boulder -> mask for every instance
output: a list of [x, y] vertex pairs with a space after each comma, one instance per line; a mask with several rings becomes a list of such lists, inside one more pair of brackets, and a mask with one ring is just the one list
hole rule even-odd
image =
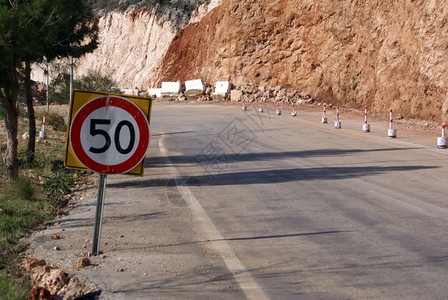
[[54, 299], [51, 293], [46, 289], [42, 287], [35, 287], [29, 291], [26, 296], [26, 299], [31, 300], [52, 300]]
[[36, 267], [40, 266], [44, 266], [46, 265], [46, 261], [44, 259], [26, 258], [23, 263], [25, 271], [28, 273], [33, 269]]
[[50, 272], [44, 274], [40, 282], [39, 286], [43, 287], [49, 290], [51, 294], [56, 294], [60, 290], [66, 285], [69, 283], [70, 279], [69, 275], [63, 271], [59, 269], [53, 269], [49, 271]]
[[243, 94], [241, 90], [231, 90], [231, 92], [230, 97], [231, 101], [240, 101], [241, 98]]

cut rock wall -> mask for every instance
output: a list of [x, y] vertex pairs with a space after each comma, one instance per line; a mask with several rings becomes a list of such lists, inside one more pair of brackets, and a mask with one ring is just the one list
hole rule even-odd
[[213, 0], [208, 4], [199, 8], [190, 22], [177, 31], [170, 22], [157, 20], [148, 9], [106, 14], [100, 21], [100, 46], [94, 53], [89, 54], [77, 61], [75, 72], [77, 77], [93, 69], [112, 74], [120, 88], [138, 88], [145, 91], [151, 87], [160, 87], [162, 81], [184, 81], [201, 78], [205, 83], [229, 81], [238, 86], [244, 85], [280, 87], [300, 91], [323, 103], [359, 108], [367, 105], [371, 111], [386, 117], [390, 108], [405, 117], [448, 121], [448, 0], [399, 0], [395, 1], [321, 0]]
[[448, 109], [448, 9], [448, 1], [391, 1], [324, 0], [320, 1], [306, 0], [257, 0], [223, 0], [222, 4], [198, 22], [182, 28], [177, 34], [163, 58], [153, 82], [157, 84], [162, 81], [201, 78], [206, 82], [228, 80], [235, 84], [250, 84], [294, 88], [310, 94], [319, 101], [346, 106], [359, 107], [366, 105], [373, 111], [386, 114], [390, 107], [404, 116], [446, 121]]

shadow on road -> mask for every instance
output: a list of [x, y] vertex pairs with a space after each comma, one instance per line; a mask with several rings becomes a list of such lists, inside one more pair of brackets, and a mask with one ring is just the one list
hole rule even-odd
[[[208, 152], [204, 154], [199, 154], [195, 156], [177, 155], [169, 156], [170, 161], [174, 164], [196, 163], [205, 159], [212, 160], [217, 159], [222, 162], [225, 161], [229, 163], [251, 161], [266, 161], [280, 159], [316, 157], [325, 157], [342, 156], [357, 155], [365, 153], [377, 152], [400, 151], [414, 150], [420, 148], [379, 148], [375, 149], [323, 149], [298, 151], [278, 152], [252, 153], [231, 153], [229, 154]], [[162, 167], [167, 164], [165, 163], [166, 158], [162, 156], [155, 156], [146, 158], [145, 167], [151, 168], [156, 167]]]
[[[378, 175], [393, 172], [398, 172], [413, 171], [439, 168], [435, 166], [417, 166], [388, 166], [384, 167], [376, 166], [348, 167], [323, 167], [282, 169], [272, 170], [262, 170], [235, 172], [220, 173], [209, 175], [208, 174], [193, 176], [187, 176], [185, 180], [180, 180], [180, 182], [189, 182], [187, 181], [198, 182], [202, 186], [242, 185], [259, 184], [271, 184], [298, 181], [325, 180], [341, 180], [366, 176]], [[125, 188], [129, 187], [140, 188], [145, 188], [149, 186], [154, 186], [154, 180], [150, 179], [139, 181], [138, 185], [128, 181], [119, 183], [108, 184], [108, 187], [117, 188]], [[157, 179], [157, 183], [161, 186], [176, 186], [176, 181], [169, 179]]]

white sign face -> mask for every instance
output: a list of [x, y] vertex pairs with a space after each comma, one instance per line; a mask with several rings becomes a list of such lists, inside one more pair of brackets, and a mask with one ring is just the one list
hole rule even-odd
[[90, 101], [81, 107], [73, 119], [70, 131], [70, 143], [73, 151], [79, 161], [87, 168], [99, 173], [124, 173], [134, 168], [144, 158], [149, 141], [149, 125], [145, 116], [142, 112], [136, 105], [124, 98], [116, 96], [101, 96]]
[[115, 165], [120, 164], [128, 160], [135, 151], [140, 140], [140, 134], [137, 123], [130, 113], [123, 109], [111, 106], [113, 107], [103, 107], [96, 110], [87, 116], [81, 128], [81, 143], [82, 147], [92, 160], [100, 164], [107, 165]]

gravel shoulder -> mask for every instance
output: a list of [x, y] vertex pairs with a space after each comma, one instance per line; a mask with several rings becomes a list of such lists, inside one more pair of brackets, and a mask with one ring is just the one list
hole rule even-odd
[[[56, 266], [88, 281], [102, 292], [99, 299], [147, 299], [170, 298], [193, 299], [240, 299], [244, 297], [232, 275], [220, 257], [206, 246], [208, 242], [195, 229], [190, 211], [176, 187], [164, 165], [164, 159], [159, 152], [158, 145], [159, 132], [152, 132], [151, 145], [148, 151], [144, 177], [119, 176], [108, 176], [100, 248], [102, 255], [89, 257], [93, 265], [83, 268], [76, 268], [76, 261], [79, 257], [88, 256], [92, 248], [93, 226], [96, 202], [96, 185], [84, 191], [81, 199], [69, 211], [67, 216], [54, 220], [45, 230], [35, 233], [30, 240], [30, 246], [26, 256], [45, 259], [48, 265]], [[51, 234], [58, 234], [61, 239], [55, 240], [51, 239]]]

